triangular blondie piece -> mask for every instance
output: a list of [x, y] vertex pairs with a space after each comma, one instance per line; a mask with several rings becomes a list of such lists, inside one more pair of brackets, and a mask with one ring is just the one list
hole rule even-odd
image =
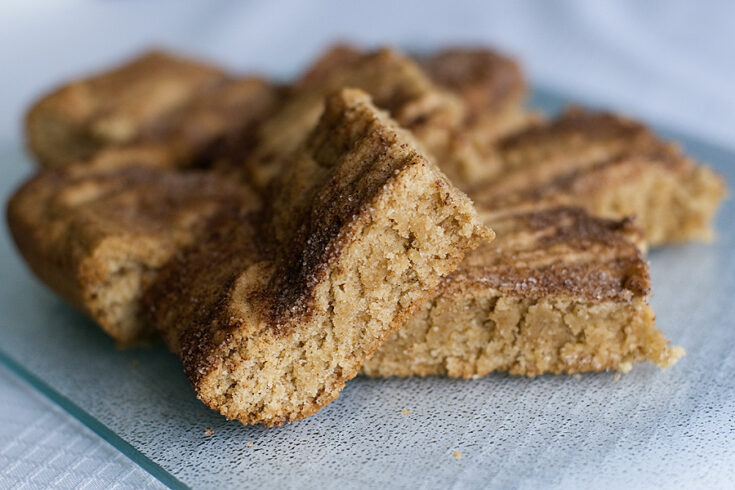
[[152, 321], [174, 352], [181, 356], [187, 375], [200, 399], [213, 409], [244, 423], [274, 425], [307, 417], [336, 398], [347, 380], [351, 379], [386, 336], [399, 327], [432, 292], [440, 280], [455, 269], [468, 251], [491, 238], [493, 233], [482, 225], [469, 199], [450, 184], [437, 167], [418, 152], [411, 135], [376, 109], [362, 91], [344, 90], [328, 99], [318, 125], [290, 158], [286, 171], [275, 179], [263, 213], [235, 214], [213, 224], [210, 238], [190, 248], [169, 265], [145, 297]]

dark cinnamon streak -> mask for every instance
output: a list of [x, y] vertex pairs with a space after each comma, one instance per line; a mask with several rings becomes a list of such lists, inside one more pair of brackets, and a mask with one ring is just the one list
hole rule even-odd
[[481, 208], [493, 210], [530, 210], [561, 205], [582, 207], [593, 216], [621, 219], [628, 216], [635, 216], [645, 233], [646, 240], [652, 245], [695, 239], [711, 239], [711, 220], [726, 191], [723, 179], [709, 169], [692, 161], [675, 144], [660, 139], [651, 131], [641, 124], [613, 114], [571, 108], [558, 118], [545, 124], [534, 126], [499, 140], [495, 149], [497, 166], [500, 170], [495, 179], [473, 186], [469, 192]]
[[458, 283], [477, 284], [496, 289], [506, 295], [537, 299], [545, 297], [577, 298], [593, 301], [629, 301], [634, 297], [647, 297], [650, 293], [650, 282], [647, 264], [631, 236], [640, 239], [641, 233], [631, 220], [618, 221], [593, 218], [579, 208], [555, 208], [541, 211], [506, 216], [493, 220], [498, 238], [493, 244], [480, 248], [468, 256], [465, 262], [458, 270], [443, 281], [443, 287], [449, 288]]

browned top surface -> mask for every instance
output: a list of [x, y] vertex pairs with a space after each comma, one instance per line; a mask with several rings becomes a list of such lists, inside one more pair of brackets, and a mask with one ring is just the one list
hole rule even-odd
[[585, 110], [577, 107], [570, 107], [557, 118], [544, 124], [534, 125], [515, 134], [510, 135], [495, 143], [504, 163], [506, 172], [545, 164], [551, 160], [566, 160], [570, 165], [585, 166], [598, 161], [611, 158], [623, 153], [646, 152], [676, 152], [675, 146], [661, 140], [649, 129], [640, 123], [612, 113]]
[[99, 131], [102, 137], [108, 129], [110, 137], [120, 137], [125, 128], [114, 125], [133, 124], [142, 126], [147, 122], [189, 100], [192, 94], [200, 90], [221, 82], [225, 76], [221, 70], [197, 61], [189, 60], [158, 51], [151, 51], [113, 70], [104, 72], [69, 84], [41, 99], [31, 111], [45, 108], [61, 110], [82, 124], [89, 124], [92, 131]]
[[116, 95], [130, 91], [130, 100], [134, 92], [145, 93], [154, 85], [161, 80], [174, 81], [196, 85], [220, 80], [223, 76], [223, 72], [218, 68], [200, 61], [186, 58], [167, 52], [154, 50], [142, 54], [114, 69], [105, 71], [80, 80], [76, 83], [88, 86], [91, 96], [99, 96], [98, 104], [112, 103], [116, 106], [120, 105], [120, 99], [112, 97], [108, 100], [103, 96]]
[[641, 233], [630, 220], [617, 221], [594, 218], [579, 208], [556, 208], [534, 212], [494, 216], [490, 214], [484, 218], [492, 224], [497, 237], [495, 241], [470, 253], [460, 268], [445, 280], [443, 287], [450, 292], [478, 287], [498, 289], [502, 294], [533, 298], [554, 297], [570, 297], [593, 301], [609, 300], [628, 301], [635, 297], [648, 296], [650, 285], [648, 266], [635, 243]]
[[[373, 107], [367, 95], [359, 91], [344, 90], [328, 99], [325, 111], [319, 123], [300, 150], [289, 157], [290, 164], [287, 171], [272, 184], [266, 198], [265, 218], [231, 215], [236, 224], [215, 223], [225, 231], [213, 230], [212, 237], [216, 244], [205, 244], [189, 251], [185, 260], [189, 266], [173, 265], [151, 294], [159, 311], [179, 307], [183, 288], [201, 304], [217, 305], [227, 293], [228, 281], [223, 281], [219, 273], [203, 271], [209, 268], [209, 255], [215, 254], [219, 257], [246, 257], [238, 260], [226, 259], [230, 285], [245, 268], [261, 260], [267, 260], [275, 271], [259, 300], [261, 307], [268, 308], [274, 323], [280, 323], [292, 312], [303, 314], [314, 287], [322, 278], [328, 265], [337, 258], [350, 235], [355, 220], [367, 211], [366, 207], [394, 174], [407, 165], [429, 164], [416, 151], [410, 143], [410, 136]], [[248, 225], [241, 228], [236, 222], [246, 220]], [[163, 325], [159, 317], [154, 323]]]
[[136, 146], [154, 144], [167, 150], [174, 166], [181, 167], [218, 167], [225, 159], [230, 166], [239, 165], [253, 145], [253, 135], [256, 125], [273, 112], [281, 98], [281, 89], [260, 78], [249, 77], [238, 79], [230, 79], [201, 92], [192, 98], [190, 102], [161, 118], [135, 141]]
[[259, 206], [258, 200], [248, 188], [222, 180], [214, 175], [198, 173], [175, 173], [139, 167], [131, 167], [108, 171], [93, 172], [88, 167], [71, 166], [63, 169], [44, 170], [17, 191], [8, 205], [8, 216], [12, 231], [32, 235], [35, 247], [45, 251], [47, 260], [54, 264], [58, 261], [73, 263], [82, 259], [104, 240], [115, 238], [155, 237], [175, 243], [191, 241], [191, 236], [210, 216], [228, 207], [253, 209]]
[[573, 108], [551, 122], [530, 128], [500, 140], [497, 144], [497, 154], [503, 170], [496, 179], [477, 186], [470, 191], [473, 198], [484, 207], [494, 209], [557, 198], [556, 202], [573, 204], [579, 194], [591, 193], [614, 183], [600, 181], [606, 174], [605, 169], [624, 165], [637, 167], [640, 171], [628, 173], [631, 178], [636, 178], [650, 166], [662, 168], [669, 172], [684, 174], [693, 168], [692, 163], [673, 145], [659, 139], [648, 129], [639, 123], [608, 113], [587, 111]]
[[423, 59], [421, 64], [430, 77], [439, 85], [456, 93], [462, 97], [473, 114], [501, 110], [511, 105], [520, 103], [525, 94], [526, 89], [520, 66], [513, 60], [490, 49], [478, 47], [458, 47], [446, 49]]
[[628, 141], [639, 140], [643, 141], [655, 139], [653, 133], [642, 124], [636, 121], [612, 113], [587, 110], [577, 106], [573, 106], [568, 108], [554, 120], [545, 125], [531, 127], [518, 134], [507, 137], [498, 145], [508, 152], [515, 147], [526, 147], [534, 144], [551, 145], [561, 137], [563, 144], [570, 144], [570, 141], [575, 141], [575, 135], [583, 135], [587, 138], [598, 142], [623, 140]]
[[88, 156], [100, 147], [111, 144], [123, 144], [131, 141], [157, 124], [160, 118], [188, 102], [198, 92], [222, 83], [225, 78], [224, 72], [211, 66], [160, 52], [150, 52], [131, 61], [116, 69], [74, 82], [64, 86], [39, 100], [29, 111], [27, 119], [27, 133], [30, 147], [45, 164], [58, 165], [72, 163], [67, 159], [82, 158]]
[[[65, 107], [68, 111], [87, 123], [100, 125], [98, 129], [102, 130], [105, 122], [114, 123], [119, 118], [128, 118], [138, 123], [142, 123], [171, 109], [188, 100], [192, 93], [218, 83], [224, 79], [224, 73], [219, 69], [201, 62], [187, 59], [159, 51], [154, 51], [144, 54], [113, 70], [104, 72], [72, 83], [43, 99], [38, 103], [66, 102], [75, 104]], [[70, 96], [66, 100], [63, 96]]]

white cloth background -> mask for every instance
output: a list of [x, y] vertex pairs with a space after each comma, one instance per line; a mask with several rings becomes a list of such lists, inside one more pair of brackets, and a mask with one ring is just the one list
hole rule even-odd
[[0, 9], [0, 65], [5, 67], [0, 96], [0, 137], [18, 137], [20, 115], [34, 96], [65, 79], [107, 64], [152, 44], [168, 46], [198, 55], [208, 56], [239, 70], [256, 69], [285, 77], [295, 72], [326, 44], [335, 39], [347, 39], [369, 44], [389, 43], [422, 49], [450, 42], [488, 42], [520, 57], [533, 81], [645, 117], [676, 126], [723, 144], [735, 145], [735, 3], [727, 1], [594, 1], [434, 2], [421, 1], [319, 2], [310, 1], [214, 2], [139, 1], [116, 2], [62, 2], [35, 0], [31, 2], [5, 2]]
[[[487, 43], [520, 57], [532, 82], [572, 94], [579, 98], [685, 131], [734, 149], [735, 139], [735, 2], [641, 1], [603, 1], [429, 2], [423, 1], [317, 2], [303, 1], [233, 2], [60, 2], [36, 0], [29, 2], [5, 2], [0, 7], [0, 66], [5, 66], [0, 81], [0, 145], [16, 147], [22, 144], [21, 123], [24, 110], [37, 95], [68, 78], [105, 66], [153, 44], [213, 59], [240, 71], [254, 70], [284, 78], [296, 72], [332, 40], [348, 40], [367, 45], [390, 44], [423, 51], [448, 43]], [[45, 401], [4, 369], [0, 371], [0, 488], [15, 486], [104, 487], [112, 481], [139, 486], [155, 482], [95, 435]], [[77, 459], [89, 458], [107, 466], [108, 473], [88, 473], [83, 465], [57, 464], [71, 438], [76, 440]], [[17, 434], [31, 413], [36, 428]]]

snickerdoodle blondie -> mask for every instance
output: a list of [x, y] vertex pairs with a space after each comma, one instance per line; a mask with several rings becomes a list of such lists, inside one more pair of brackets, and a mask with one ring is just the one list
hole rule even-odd
[[280, 97], [280, 88], [257, 77], [236, 78], [211, 65], [155, 50], [140, 56], [114, 69], [67, 84], [42, 98], [33, 105], [26, 118], [26, 134], [29, 148], [43, 166], [54, 167], [91, 161], [98, 167], [128, 162], [131, 154], [148, 166], [175, 167], [196, 166], [204, 161], [216, 158], [216, 152], [224, 140], [248, 136], [252, 126], [272, 110]]
[[212, 236], [172, 261], [144, 298], [152, 321], [174, 352], [181, 356], [187, 375], [200, 399], [226, 416], [250, 424], [275, 425], [309, 416], [336, 398], [346, 381], [354, 377], [365, 359], [429, 296], [441, 278], [454, 270], [468, 251], [491, 238], [492, 232], [480, 224], [469, 199], [450, 184], [444, 175], [416, 149], [412, 136], [379, 111], [362, 91], [344, 90], [329, 98], [317, 126], [289, 158], [289, 167], [274, 180], [264, 213], [234, 214], [212, 226]]
[[221, 83], [225, 78], [225, 74], [217, 68], [191, 60], [176, 57], [158, 51], [148, 53], [118, 68], [67, 84], [42, 98], [29, 111], [26, 121], [26, 131], [29, 147], [44, 166], [59, 166], [75, 162], [88, 157], [102, 147], [128, 143], [136, 138], [163, 115], [184, 105], [198, 92]]
[[536, 126], [500, 140], [496, 146], [496, 163], [502, 168], [493, 180], [474, 186], [469, 192], [481, 208], [501, 211], [532, 209], [562, 205], [581, 206], [594, 216], [616, 219], [634, 216], [644, 231], [647, 242], [653, 246], [696, 239], [707, 240], [712, 236], [711, 224], [715, 213], [726, 192], [723, 179], [707, 167], [691, 160], [674, 144], [661, 139], [642, 124], [610, 113], [572, 109], [547, 124]]
[[487, 217], [497, 234], [496, 239], [469, 254], [457, 270], [442, 281], [436, 295], [406, 322], [405, 326], [392, 334], [363, 368], [363, 372], [371, 376], [443, 375], [471, 378], [497, 371], [529, 376], [551, 373], [571, 373], [606, 370], [628, 371], [634, 363], [649, 361], [661, 367], [669, 367], [684, 353], [680, 347], [670, 347], [662, 332], [655, 328], [655, 316], [648, 302], [650, 283], [648, 266], [638, 247], [642, 239], [641, 233], [629, 220], [617, 221], [593, 218], [579, 208], [558, 208]]
[[121, 344], [136, 342], [152, 334], [141, 313], [139, 301], [143, 291], [155, 278], [159, 270], [174, 254], [193, 242], [207, 229], [206, 223], [219, 213], [257, 209], [260, 201], [248, 187], [209, 174], [197, 173], [174, 173], [156, 169], [131, 166], [118, 169], [94, 171], [87, 165], [73, 165], [61, 168], [42, 170], [15, 192], [8, 205], [7, 214], [10, 230], [19, 250], [33, 271], [56, 292], [95, 321], [112, 337]]

